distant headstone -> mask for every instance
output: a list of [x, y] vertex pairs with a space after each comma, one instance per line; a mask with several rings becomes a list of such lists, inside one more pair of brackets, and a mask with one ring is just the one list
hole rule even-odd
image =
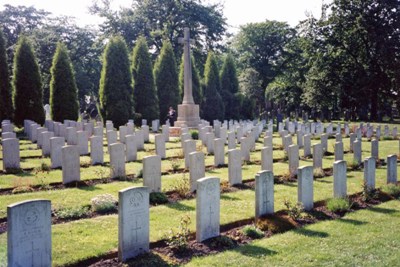
[[166, 151], [165, 140], [165, 136], [162, 134], [156, 134], [155, 137], [155, 144], [156, 154], [160, 156], [162, 160], [166, 158]]
[[90, 151], [91, 161], [91, 165], [103, 164], [104, 162], [103, 140], [103, 138], [104, 137], [95, 135], [90, 138]]
[[368, 188], [370, 189], [374, 189], [375, 187], [375, 176], [376, 166], [376, 162], [375, 158], [371, 157], [369, 157], [364, 160], [364, 181]]
[[264, 170], [273, 171], [273, 150], [272, 146], [266, 146], [268, 147], [263, 147], [261, 150], [261, 170]]
[[115, 143], [110, 145], [110, 174], [111, 178], [124, 177], [126, 176], [125, 163], [125, 151], [124, 144], [120, 143]]
[[322, 145], [320, 144], [314, 144], [313, 147], [313, 164], [314, 170], [318, 169], [322, 169], [323, 167], [323, 152]]
[[137, 150], [136, 137], [133, 135], [127, 135], [125, 138], [125, 142], [126, 150], [125, 148], [126, 156], [126, 162], [131, 162], [137, 160]]
[[195, 152], [196, 150], [196, 141], [194, 140], [186, 140], [184, 143], [184, 149], [185, 167], [187, 169], [189, 169], [190, 163], [190, 156], [189, 158], [190, 153]]
[[241, 151], [238, 149], [231, 149], [233, 150], [228, 150], [228, 163], [229, 183], [230, 185], [241, 184], [242, 182], [242, 166]]
[[189, 159], [190, 163], [189, 164], [190, 182], [191, 192], [195, 191], [197, 187], [197, 181], [201, 178], [205, 177], [205, 157], [203, 152], [193, 152], [189, 154]]
[[224, 149], [225, 143], [223, 139], [219, 138], [215, 139], [214, 140], [214, 166], [218, 166], [226, 164], [225, 163], [225, 154]]
[[304, 157], [308, 157], [308, 156], [312, 155], [311, 152], [311, 134], [308, 134], [304, 135]]
[[68, 145], [63, 147], [62, 148], [62, 172], [63, 184], [67, 184], [76, 181], [80, 181], [80, 159], [78, 150], [77, 146], [73, 145]]
[[77, 133], [77, 129], [74, 127], [67, 127], [66, 130], [66, 140], [68, 145], [77, 145], [78, 141]]
[[157, 155], [153, 155], [155, 156], [147, 156], [143, 158], [143, 180], [144, 186], [146, 186], [149, 188], [150, 192], [160, 192], [161, 190], [161, 157]]
[[375, 158], [375, 160], [379, 160], [379, 141], [377, 139], [373, 139], [371, 142], [371, 156]]
[[65, 146], [65, 138], [63, 137], [53, 137], [51, 138], [50, 139], [50, 148], [51, 164], [51, 168], [58, 168], [62, 166], [62, 147]]
[[335, 149], [334, 153], [335, 157], [335, 161], [342, 160], [343, 160], [343, 155], [344, 153], [343, 148], [344, 150], [343, 146], [343, 142], [336, 142], [335, 145]]
[[387, 181], [388, 185], [390, 183], [396, 184], [397, 182], [397, 155], [389, 155], [387, 158]]
[[272, 171], [267, 171], [265, 170], [258, 173], [255, 178], [255, 202], [256, 200], [255, 209], [255, 217], [258, 218], [264, 215], [273, 214], [274, 212], [274, 176]]
[[20, 150], [19, 139], [15, 138], [12, 138], [8, 139], [3, 139], [2, 141], [3, 157], [2, 162], [3, 160], [3, 170], [7, 171], [11, 169], [19, 169], [20, 167]]
[[361, 142], [360, 140], [356, 140], [353, 144], [353, 160], [356, 164], [360, 165], [362, 162], [362, 155], [361, 146]]
[[77, 134], [77, 145], [79, 150], [79, 154], [81, 155], [85, 155], [89, 154], [89, 148], [88, 146], [89, 136], [88, 132], [84, 131], [78, 131]]
[[290, 145], [288, 148], [289, 169], [289, 171], [291, 176], [297, 175], [297, 173], [299, 165], [299, 149], [298, 145]]
[[346, 197], [347, 193], [347, 181], [346, 170], [347, 166], [346, 161], [342, 160], [343, 161], [338, 161], [334, 162], [333, 168], [334, 184], [334, 192], [333, 196], [336, 198], [342, 198]]

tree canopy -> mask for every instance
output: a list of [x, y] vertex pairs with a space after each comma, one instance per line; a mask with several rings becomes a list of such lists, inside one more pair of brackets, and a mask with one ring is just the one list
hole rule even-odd
[[12, 100], [11, 87], [9, 78], [9, 74], [7, 62], [6, 45], [6, 41], [4, 38], [2, 30], [0, 28], [0, 121], [7, 119], [13, 119], [13, 109]]

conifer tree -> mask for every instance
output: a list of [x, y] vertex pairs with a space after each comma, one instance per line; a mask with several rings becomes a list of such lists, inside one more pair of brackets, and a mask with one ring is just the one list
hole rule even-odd
[[155, 64], [154, 69], [154, 75], [157, 91], [159, 103], [160, 116], [159, 117], [161, 122], [165, 121], [166, 116], [171, 105], [175, 110], [180, 102], [179, 88], [178, 81], [178, 75], [174, 52], [173, 51], [171, 43], [169, 41], [165, 41], [162, 48], [159, 56]]
[[[200, 81], [199, 73], [194, 60], [194, 58], [191, 54], [192, 72], [192, 91], [193, 97], [195, 104], [201, 105], [203, 96], [202, 89]], [[179, 81], [180, 101], [181, 103], [183, 99], [184, 83], [184, 58], [182, 55], [182, 58], [180, 66]]]
[[133, 99], [132, 78], [130, 70], [129, 53], [125, 42], [122, 37], [118, 36], [110, 39], [103, 53], [103, 61], [100, 82], [100, 87], [99, 91], [100, 99], [100, 110], [103, 120], [111, 120], [116, 127], [126, 124], [128, 120], [133, 118]]
[[0, 121], [5, 120], [3, 119], [8, 119], [13, 120], [13, 110], [11, 88], [9, 77], [8, 67], [7, 63], [6, 44], [2, 30], [0, 28]]
[[237, 94], [239, 90], [239, 84], [235, 66], [233, 57], [229, 53], [225, 58], [222, 68], [220, 76], [221, 88], [221, 95], [224, 103], [225, 113], [225, 119], [239, 119], [240, 115], [240, 100]]
[[135, 104], [135, 112], [141, 114], [142, 118], [151, 121], [159, 118], [159, 109], [157, 93], [155, 87], [152, 69], [152, 65], [149, 52], [145, 37], [139, 37], [135, 46], [133, 50], [132, 63], [133, 85], [133, 92]]
[[220, 91], [220, 84], [218, 68], [216, 59], [213, 53], [209, 52], [205, 66], [204, 77], [204, 98], [202, 108], [202, 115], [204, 119], [210, 122], [216, 119], [223, 121], [224, 119], [224, 105], [221, 97], [219, 93]]
[[51, 74], [50, 89], [50, 103], [52, 119], [56, 121], [64, 121], [65, 119], [72, 120], [77, 120], [79, 115], [79, 109], [77, 95], [77, 88], [73, 68], [66, 46], [62, 43], [58, 43], [55, 54], [53, 58], [52, 66], [50, 70]]
[[31, 44], [25, 36], [21, 36], [18, 40], [14, 57], [13, 71], [14, 70], [12, 82], [13, 86], [13, 103], [15, 111], [14, 116], [15, 125], [22, 126], [25, 119], [29, 119], [35, 121], [36, 123], [43, 124], [45, 120], [45, 116], [43, 104], [43, 92], [41, 78], [37, 61]]

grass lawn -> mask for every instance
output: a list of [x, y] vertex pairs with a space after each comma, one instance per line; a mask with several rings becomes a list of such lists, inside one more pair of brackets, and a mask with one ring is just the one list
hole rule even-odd
[[193, 259], [187, 266], [399, 266], [400, 258], [400, 233], [398, 229], [400, 220], [400, 201], [393, 200], [374, 207], [349, 214], [338, 220], [322, 222], [257, 241], [239, 248], [221, 253], [216, 255]]

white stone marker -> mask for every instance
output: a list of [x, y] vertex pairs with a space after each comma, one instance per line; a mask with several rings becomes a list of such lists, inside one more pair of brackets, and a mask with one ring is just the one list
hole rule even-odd
[[334, 162], [333, 168], [334, 184], [334, 191], [333, 196], [336, 198], [345, 198], [347, 195], [347, 179], [346, 170], [347, 166], [346, 161], [342, 160], [343, 161], [338, 161]]
[[116, 131], [110, 130], [111, 131], [107, 131], [107, 141], [108, 151], [110, 154], [110, 145], [116, 143], [117, 143], [118, 139], [118, 133]]
[[328, 150], [328, 140], [329, 134], [322, 134], [320, 138], [321, 143], [323, 151], [323, 153], [327, 152]]
[[89, 136], [88, 132], [84, 131], [78, 131], [77, 134], [77, 145], [79, 150], [79, 154], [82, 155], [88, 155], [89, 153], [88, 140], [89, 142]]
[[341, 160], [345, 159], [343, 157], [343, 152], [344, 154], [343, 149], [344, 149], [343, 146], [343, 142], [335, 142], [335, 152], [334, 150], [335, 161]]
[[190, 156], [189, 158], [190, 153], [195, 152], [196, 150], [196, 141], [194, 140], [186, 140], [184, 143], [184, 149], [185, 167], [187, 169], [189, 169], [190, 163]]
[[241, 151], [238, 149], [231, 149], [233, 150], [228, 150], [228, 167], [229, 179], [229, 183], [232, 187], [232, 185], [241, 184], [242, 182], [242, 166]]
[[250, 152], [249, 141], [250, 141], [248, 137], [242, 137], [240, 140], [240, 148], [241, 152], [242, 160], [246, 161], [250, 161]]
[[288, 148], [289, 169], [289, 171], [291, 176], [297, 175], [298, 170], [299, 166], [299, 149], [298, 145], [290, 145]]
[[45, 157], [50, 156], [51, 151], [50, 142], [50, 138], [54, 137], [54, 133], [52, 132], [46, 131], [41, 133], [42, 137], [42, 156]]
[[66, 140], [68, 145], [77, 145], [78, 140], [77, 133], [77, 129], [74, 127], [67, 127], [66, 130]]
[[273, 150], [272, 146], [266, 146], [268, 147], [263, 147], [261, 150], [261, 170], [264, 170], [273, 171]]
[[50, 150], [51, 164], [51, 168], [58, 168], [62, 167], [62, 147], [65, 146], [65, 138], [63, 137], [53, 137], [51, 138], [50, 139]]
[[77, 146], [73, 145], [62, 146], [62, 174], [63, 184], [67, 184], [76, 181], [80, 181], [80, 159], [78, 150]]
[[298, 130], [297, 133], [297, 146], [298, 144], [299, 148], [302, 148], [304, 144], [303, 142], [304, 134], [301, 130]]
[[303, 166], [299, 168], [298, 169], [298, 202], [301, 203], [306, 211], [312, 210], [314, 206], [313, 199], [313, 167], [311, 166]]
[[203, 152], [193, 152], [189, 154], [189, 159], [190, 163], [189, 164], [190, 182], [191, 192], [195, 191], [197, 188], [197, 181], [201, 178], [205, 177], [205, 157]]
[[4, 139], [17, 138], [16, 135], [16, 133], [12, 132], [2, 132], [1, 136], [2, 140]]
[[233, 131], [229, 131], [228, 134], [228, 150], [233, 149], [237, 148], [236, 147], [236, 143], [235, 132]]
[[255, 180], [255, 217], [258, 218], [262, 216], [274, 213], [274, 176], [272, 171], [263, 170], [263, 171], [257, 173]]
[[104, 162], [103, 140], [103, 137], [101, 136], [97, 136], [93, 135], [90, 139], [90, 151], [91, 161], [91, 165], [103, 164]]
[[264, 139], [264, 147], [273, 147], [273, 137], [271, 136], [265, 136]]
[[51, 202], [48, 200], [31, 200], [12, 204], [7, 207], [7, 218], [8, 222], [7, 237], [7, 246], [8, 266], [12, 267], [13, 266], [51, 267], [52, 265], [51, 215]]
[[208, 132], [210, 133], [206, 133], [206, 139], [207, 153], [210, 154], [214, 154], [214, 142], [215, 136], [213, 132]]
[[313, 147], [313, 166], [314, 170], [318, 169], [322, 169], [323, 167], [323, 152], [322, 145], [320, 144], [314, 144]]
[[138, 255], [145, 253], [149, 251], [150, 235], [149, 220], [150, 222], [149, 213], [149, 192], [147, 187], [132, 187], [119, 191], [118, 227], [118, 257], [120, 261], [125, 261]]
[[42, 127], [38, 127], [36, 131], [37, 131], [37, 144], [38, 148], [41, 148], [42, 146], [43, 140], [43, 136], [44, 135], [40, 134], [44, 132], [47, 131], [47, 128]]
[[214, 140], [214, 166], [224, 165], [225, 163], [225, 154], [224, 150], [225, 142], [223, 139], [219, 138], [215, 139]]
[[162, 125], [162, 134], [164, 135], [165, 141], [165, 142], [169, 142], [170, 138], [170, 130], [169, 125]]
[[103, 137], [103, 127], [101, 126], [97, 126], [95, 127], [94, 127], [93, 131], [93, 135], [95, 136], [99, 136]]
[[149, 188], [150, 192], [160, 192], [161, 190], [161, 157], [157, 155], [153, 155], [155, 156], [147, 156], [143, 158], [143, 180], [144, 186], [146, 186]]
[[379, 141], [377, 139], [373, 139], [371, 142], [371, 156], [375, 158], [375, 160], [379, 160]]
[[125, 151], [124, 144], [120, 143], [115, 143], [110, 145], [110, 174], [111, 178], [124, 177], [126, 176], [125, 163]]
[[139, 151], [145, 150], [144, 149], [144, 133], [143, 129], [141, 129], [135, 132], [135, 138], [138, 152]]
[[308, 157], [308, 156], [312, 155], [311, 150], [311, 134], [308, 134], [304, 135], [304, 157]]
[[397, 155], [389, 155], [387, 158], [387, 184], [392, 183], [396, 184], [397, 182]]
[[143, 125], [141, 126], [143, 137], [143, 142], [149, 142], [149, 135], [150, 129], [149, 131], [149, 126], [145, 125]]
[[130, 162], [138, 160], [137, 159], [137, 150], [136, 137], [133, 135], [127, 135], [125, 138], [125, 143], [126, 149], [125, 147], [126, 158], [126, 162]]
[[364, 160], [364, 181], [369, 189], [374, 189], [375, 187], [375, 176], [376, 166], [376, 162], [375, 158], [371, 157], [369, 157]]
[[155, 137], [155, 144], [156, 154], [160, 156], [162, 160], [166, 158], [166, 151], [165, 140], [165, 136], [162, 134], [156, 134]]
[[361, 141], [357, 140], [353, 143], [353, 161], [357, 163], [359, 166], [362, 162], [362, 156], [361, 145]]
[[125, 144], [125, 137], [127, 134], [127, 127], [125, 126], [120, 126], [119, 129], [119, 141], [124, 144]]
[[20, 152], [19, 139], [15, 138], [12, 138], [8, 139], [3, 139], [2, 141], [3, 157], [2, 162], [3, 160], [3, 170], [7, 171], [9, 169], [19, 169], [20, 167]]
[[219, 236], [220, 232], [220, 179], [215, 177], [207, 177], [197, 180], [196, 206], [196, 238], [197, 242], [201, 242], [207, 239], [214, 237]]
[[353, 133], [351, 133], [350, 136], [350, 152], [353, 152], [353, 144], [356, 139], [357, 135]]

